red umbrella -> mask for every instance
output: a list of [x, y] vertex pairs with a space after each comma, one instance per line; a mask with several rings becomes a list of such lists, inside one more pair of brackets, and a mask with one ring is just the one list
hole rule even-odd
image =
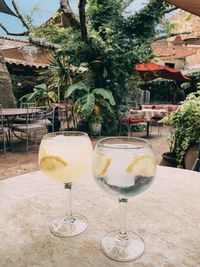
[[135, 69], [140, 72], [141, 77], [146, 80], [151, 80], [159, 78], [181, 81], [190, 81], [190, 78], [186, 76], [183, 76], [181, 72], [178, 70], [174, 68], [169, 68], [171, 67], [164, 66], [149, 62], [150, 63], [143, 63], [136, 65]]
[[200, 1], [198, 0], [164, 0], [167, 2], [173, 5], [175, 5], [175, 6], [187, 11], [198, 16], [200, 16]]

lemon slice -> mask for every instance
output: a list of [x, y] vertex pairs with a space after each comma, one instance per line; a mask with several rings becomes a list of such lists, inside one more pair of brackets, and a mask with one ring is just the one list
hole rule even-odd
[[151, 176], [155, 176], [156, 170], [156, 163], [154, 157], [152, 153], [147, 153], [145, 154], [141, 154], [134, 157], [126, 169], [126, 172], [129, 173], [133, 173], [136, 175], [151, 177]]
[[104, 176], [106, 173], [110, 165], [112, 160], [111, 158], [104, 155], [100, 153], [98, 153], [96, 152], [94, 156], [93, 165], [93, 172], [95, 176]]
[[50, 155], [46, 156], [43, 156], [40, 160], [40, 169], [45, 172], [50, 172], [55, 171], [62, 168], [66, 167], [68, 165], [66, 161], [65, 161], [59, 157], [57, 156]]

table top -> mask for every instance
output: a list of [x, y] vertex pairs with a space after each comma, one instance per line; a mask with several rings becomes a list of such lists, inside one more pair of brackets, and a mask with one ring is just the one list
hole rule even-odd
[[130, 114], [135, 113], [137, 113], [142, 114], [140, 115], [148, 121], [155, 116], [157, 116], [164, 117], [164, 116], [167, 112], [167, 110], [163, 109], [145, 109], [147, 108], [140, 110], [132, 110], [131, 108], [130, 113]]
[[154, 105], [155, 109], [165, 109], [169, 112], [176, 111], [179, 107], [181, 105], [173, 104], [142, 104], [142, 108], [149, 109], [147, 108], [152, 108]]
[[[3, 108], [2, 111], [2, 115], [5, 116], [11, 116], [22, 115], [27, 114], [27, 109], [25, 108]], [[29, 108], [31, 109], [28, 109], [28, 112], [29, 114], [38, 112], [39, 111], [41, 110], [39, 109], [33, 108]]]
[[89, 225], [88, 230], [78, 236], [71, 238], [59, 238], [50, 233], [48, 226], [51, 220], [57, 216], [65, 213], [66, 197], [63, 185], [53, 181], [43, 175], [40, 171], [22, 175], [0, 181], [0, 192], [1, 198], [0, 207], [1, 211], [0, 222], [0, 267], [34, 267], [38, 266], [53, 267], [114, 267], [118, 266], [151, 267], [195, 267], [200, 266], [200, 174], [191, 171], [159, 166], [157, 170], [157, 176], [152, 186], [145, 192], [135, 197], [129, 199], [127, 210], [127, 228], [141, 235], [145, 242], [145, 254], [135, 262], [125, 263], [118, 263], [106, 257], [101, 250], [100, 241], [106, 233], [119, 227], [119, 209], [117, 199], [103, 191], [97, 186], [90, 175], [75, 183], [72, 190], [73, 211], [84, 214], [88, 219]]

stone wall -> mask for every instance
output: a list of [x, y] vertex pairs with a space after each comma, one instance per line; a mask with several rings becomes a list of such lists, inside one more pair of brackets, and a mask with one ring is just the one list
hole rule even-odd
[[7, 108], [16, 107], [16, 103], [15, 98], [13, 92], [11, 79], [8, 71], [6, 65], [4, 57], [0, 54], [0, 104], [2, 104], [3, 108]]

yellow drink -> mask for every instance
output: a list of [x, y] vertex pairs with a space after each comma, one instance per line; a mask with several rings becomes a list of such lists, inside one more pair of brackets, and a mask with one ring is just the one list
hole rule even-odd
[[82, 136], [70, 136], [59, 135], [48, 138], [42, 140], [39, 151], [39, 161], [40, 169], [49, 177], [60, 182], [67, 183], [72, 182], [78, 179], [78, 178], [87, 174], [91, 168], [92, 154], [92, 146], [90, 141], [88, 137]]

